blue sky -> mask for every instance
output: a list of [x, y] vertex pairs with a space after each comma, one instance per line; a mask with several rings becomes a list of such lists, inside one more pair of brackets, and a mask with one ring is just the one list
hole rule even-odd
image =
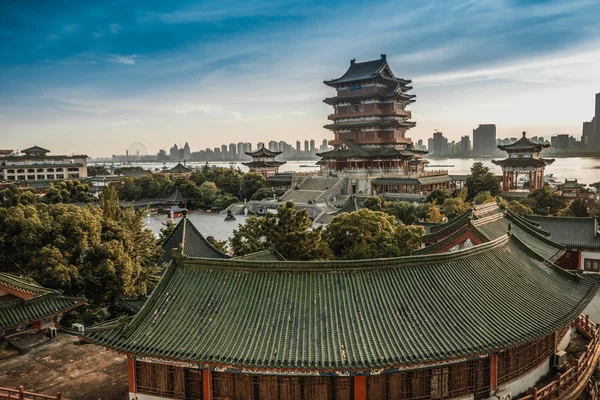
[[515, 136], [524, 129], [532, 135], [581, 134], [581, 122], [592, 117], [595, 92], [600, 92], [600, 1], [496, 1], [492, 0], [426, 1], [281, 1], [261, 0], [204, 2], [124, 1], [55, 1], [50, 2], [30, 1], [4, 1], [0, 7], [0, 148], [20, 149], [37, 143], [58, 153], [86, 153], [93, 156], [121, 153], [133, 142], [143, 142], [150, 152], [188, 141], [193, 150], [239, 141], [318, 139], [332, 136], [322, 128], [331, 109], [321, 101], [334, 93], [321, 82], [343, 75], [353, 57], [360, 61], [374, 59], [385, 52], [396, 76], [412, 79], [417, 102], [411, 106], [417, 126], [407, 134], [415, 140], [428, 138], [436, 128], [454, 140], [470, 132], [479, 123], [497, 123], [499, 136]]

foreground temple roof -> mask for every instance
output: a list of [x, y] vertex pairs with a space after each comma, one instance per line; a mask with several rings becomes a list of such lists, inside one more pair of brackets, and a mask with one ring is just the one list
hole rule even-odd
[[488, 243], [450, 253], [372, 260], [309, 262], [281, 262], [203, 259], [182, 256], [174, 259], [150, 298], [132, 321], [88, 331], [88, 339], [100, 345], [129, 354], [160, 359], [185, 361], [207, 367], [227, 367], [237, 369], [299, 370], [303, 373], [330, 371], [355, 371], [406, 367], [488, 353], [524, 343], [538, 337], [549, 334], [573, 321], [597, 292], [598, 276], [579, 276], [565, 271], [533, 254], [524, 243], [513, 235], [506, 234]]
[[507, 145], [499, 145], [498, 148], [502, 150], [511, 152], [512, 151], [535, 151], [539, 152], [542, 148], [547, 148], [551, 145], [547, 144], [541, 144], [533, 142], [526, 137], [526, 132], [522, 132], [522, 137], [514, 143]]
[[223, 253], [214, 247], [197, 229], [187, 218], [182, 218], [176, 226], [175, 229], [164, 242], [162, 248], [164, 252], [159, 262], [159, 265], [171, 262], [172, 258], [172, 249], [182, 246], [184, 255], [192, 257], [217, 258], [231, 258], [228, 255]]
[[85, 304], [85, 300], [81, 298], [67, 297], [62, 295], [57, 291], [43, 287], [34, 281], [30, 279], [9, 273], [0, 273], [0, 290], [8, 293], [0, 303], [0, 337], [2, 330], [53, 316], [57, 314], [65, 312], [71, 309]]

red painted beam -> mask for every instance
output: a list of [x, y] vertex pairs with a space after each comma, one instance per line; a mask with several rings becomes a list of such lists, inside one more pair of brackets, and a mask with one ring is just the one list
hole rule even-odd
[[136, 392], [135, 381], [135, 361], [132, 357], [128, 357], [127, 361], [128, 363], [128, 371], [129, 391], [130, 393], [134, 393]]
[[203, 381], [203, 386], [204, 400], [213, 400], [212, 374], [211, 370], [206, 369], [202, 371]]
[[354, 379], [354, 400], [367, 400], [367, 387], [366, 376], [355, 376]]

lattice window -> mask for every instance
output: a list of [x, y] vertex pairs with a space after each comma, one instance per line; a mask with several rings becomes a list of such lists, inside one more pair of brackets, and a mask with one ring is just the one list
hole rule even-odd
[[139, 393], [154, 395], [176, 399], [184, 399], [185, 383], [184, 368], [170, 365], [151, 363], [136, 361], [136, 391]]
[[202, 370], [195, 369], [191, 369], [187, 368], [185, 371], [185, 400], [203, 400], [204, 396], [203, 391], [203, 383]]
[[550, 355], [554, 352], [555, 346], [554, 334], [540, 338], [525, 344], [505, 351], [498, 354], [498, 383], [501, 384], [517, 378], [538, 366], [543, 362], [547, 360]]

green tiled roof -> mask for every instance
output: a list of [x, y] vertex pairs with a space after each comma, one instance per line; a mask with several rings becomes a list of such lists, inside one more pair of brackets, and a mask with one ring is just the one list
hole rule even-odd
[[428, 242], [438, 240], [444, 238], [451, 233], [459, 229], [467, 223], [472, 213], [472, 209], [466, 210], [466, 212], [444, 224], [440, 224], [429, 228], [430, 233], [424, 236], [423, 239], [424, 242]]
[[169, 263], [172, 258], [172, 249], [177, 248], [182, 244], [184, 255], [191, 257], [210, 258], [230, 258], [229, 256], [216, 249], [196, 228], [188, 218], [182, 218], [177, 225], [172, 233], [164, 242], [162, 248], [164, 252], [158, 264]]
[[4, 330], [61, 313], [78, 306], [85, 304], [85, 300], [81, 298], [75, 298], [62, 296], [56, 291], [41, 286], [35, 282], [27, 278], [20, 277], [9, 273], [0, 273], [0, 285], [34, 296], [27, 299], [16, 298], [6, 302], [0, 302], [0, 336]]
[[108, 348], [140, 356], [190, 362], [207, 367], [220, 367], [317, 371], [358, 371], [399, 367], [488, 353], [523, 343], [550, 333], [574, 320], [596, 293], [599, 277], [592, 275], [576, 276], [529, 255], [519, 241], [504, 236], [494, 241], [452, 253], [373, 260], [310, 262], [270, 262], [235, 260], [175, 259], [144, 307], [125, 327], [110, 330], [88, 331], [88, 339]]
[[177, 165], [171, 168], [166, 171], [168, 173], [188, 173], [192, 172], [192, 170], [184, 166], [180, 163], [177, 164]]
[[358, 157], [365, 158], [388, 157], [400, 156], [409, 160], [428, 152], [425, 151], [420, 151], [413, 148], [397, 149], [393, 146], [365, 147], [351, 140], [347, 140], [331, 150], [315, 154], [318, 156], [326, 158], [345, 158]]
[[550, 233], [552, 239], [557, 242], [568, 247], [584, 249], [600, 249], [600, 234], [597, 220], [593, 218], [559, 217], [527, 216], [527, 219], [540, 225], [541, 228]]
[[172, 203], [177, 203], [184, 202], [188, 201], [188, 200], [178, 188], [174, 188], [176, 189], [167, 197], [163, 199], [162, 200], [162, 201]]
[[130, 299], [124, 299], [116, 302], [116, 306], [122, 309], [131, 314], [136, 314], [142, 307], [145, 303], [147, 299], [144, 297], [140, 298]]

